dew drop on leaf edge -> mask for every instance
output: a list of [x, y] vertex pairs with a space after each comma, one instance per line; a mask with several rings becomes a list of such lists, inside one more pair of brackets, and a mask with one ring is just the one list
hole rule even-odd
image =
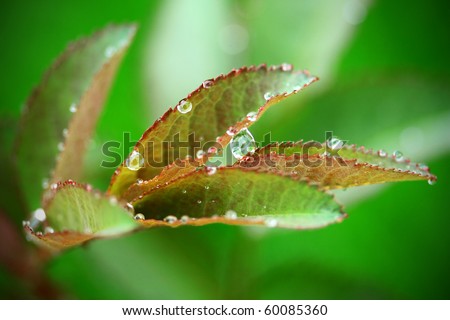
[[183, 100], [177, 105], [177, 109], [180, 113], [184, 114], [189, 113], [192, 109], [192, 103], [189, 101], [187, 100]]
[[243, 158], [247, 154], [255, 152], [256, 148], [256, 144], [254, 138], [248, 129], [244, 128], [230, 140], [230, 148], [232, 153], [235, 158], [239, 160]]
[[144, 214], [140, 213], [138, 213], [134, 215], [134, 219], [137, 220], [145, 220], [145, 218]]
[[144, 158], [140, 153], [135, 150], [132, 151], [132, 152], [127, 159], [126, 158], [125, 164], [129, 170], [136, 171], [143, 167], [144, 165]]

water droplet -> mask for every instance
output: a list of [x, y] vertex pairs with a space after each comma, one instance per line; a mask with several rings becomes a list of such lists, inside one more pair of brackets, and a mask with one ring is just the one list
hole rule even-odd
[[206, 171], [208, 175], [214, 175], [217, 171], [217, 167], [206, 167]]
[[264, 204], [263, 209], [266, 209], [268, 207], [265, 205]]
[[327, 158], [331, 156], [331, 154], [329, 152], [325, 151], [324, 151], [321, 156]]
[[202, 150], [198, 150], [200, 151], [197, 151], [196, 155], [197, 159], [201, 159], [207, 154]]
[[46, 228], [45, 226], [44, 233], [47, 234], [53, 234], [55, 232], [53, 228], [49, 226], [47, 226]]
[[34, 218], [41, 222], [45, 221], [46, 217], [45, 211], [41, 208], [39, 208], [35, 210], [33, 214]]
[[58, 143], [57, 147], [60, 152], [64, 151], [65, 146], [63, 142], [59, 142], [61, 143]]
[[429, 179], [428, 182], [429, 185], [435, 185], [437, 181], [434, 179]]
[[62, 133], [64, 138], [66, 138], [68, 135], [68, 129], [66, 128], [64, 129], [63, 129]]
[[168, 223], [170, 224], [174, 223], [178, 220], [176, 216], [171, 215], [167, 215], [169, 216], [166, 216], [163, 220]]
[[205, 185], [206, 186], [204, 187], [207, 191], [210, 187], [207, 185]]
[[134, 215], [134, 219], [137, 220], [145, 220], [145, 218], [144, 214], [140, 213], [138, 213]]
[[132, 204], [130, 203], [126, 203], [126, 209], [130, 212], [134, 213], [134, 208]]
[[140, 185], [144, 183], [143, 179], [137, 179], [136, 182], [139, 186]]
[[69, 112], [75, 113], [77, 111], [77, 107], [75, 103], [72, 103], [69, 109], [71, 111]]
[[25, 220], [23, 221], [22, 222], [22, 226], [25, 227], [30, 227], [30, 221], [26, 220]]
[[43, 236], [43, 233], [40, 231], [36, 232], [35, 235], [39, 237]]
[[42, 185], [41, 183], [43, 189], [47, 189], [49, 185], [49, 180], [47, 179], [43, 179], [42, 181]]
[[192, 109], [192, 103], [190, 101], [186, 100], [182, 100], [178, 105], [177, 108], [180, 113], [185, 114], [191, 111]]
[[394, 151], [393, 155], [394, 159], [396, 162], [400, 162], [404, 161], [404, 157], [402, 152], [398, 151]]
[[231, 139], [230, 144], [231, 151], [234, 157], [239, 160], [243, 158], [247, 153], [253, 153], [256, 149], [256, 144], [254, 139], [252, 135], [248, 129], [244, 128], [237, 134]]
[[236, 129], [233, 127], [229, 127], [226, 132], [228, 134], [226, 135], [233, 136], [236, 134]]
[[382, 157], [386, 157], [387, 156], [387, 152], [385, 150], [381, 149], [379, 150], [378, 151], [378, 156]]
[[327, 140], [327, 146], [333, 150], [338, 150], [342, 148], [344, 144], [345, 143], [341, 140], [335, 137], [333, 137]]
[[429, 167], [427, 165], [420, 163], [421, 164], [417, 164], [417, 166], [419, 170], [428, 172], [429, 171]]
[[266, 219], [264, 222], [267, 227], [276, 227], [278, 223], [278, 221], [277, 220], [273, 218], [268, 218], [270, 219]]
[[117, 198], [115, 196], [111, 196], [109, 199], [109, 203], [113, 205], [116, 205], [118, 202]]
[[187, 193], [187, 190], [182, 190], [182, 193], [185, 194]]
[[116, 48], [112, 47], [113, 46], [108, 46], [105, 50], [105, 55], [107, 58], [111, 58], [115, 53], [116, 52]]
[[287, 63], [283, 63], [281, 66], [282, 71], [290, 71], [294, 68], [293, 67], [292, 65]]
[[208, 150], [208, 154], [216, 154], [218, 150], [217, 149], [217, 148], [213, 146], [214, 147], [210, 147]]
[[136, 171], [143, 167], [144, 165], [144, 158], [140, 153], [135, 150], [134, 149], [128, 158], [127, 158], [125, 163], [128, 169], [133, 170], [131, 171]]
[[264, 99], [267, 101], [271, 99], [273, 96], [274, 98], [274, 94], [270, 92], [266, 92], [265, 94], [264, 92]]
[[253, 122], [257, 120], [257, 117], [258, 113], [256, 112], [249, 112], [246, 117], [249, 121]]
[[224, 216], [228, 219], [234, 220], [237, 219], [237, 214], [236, 212], [232, 210], [227, 210], [229, 211], [226, 211]]
[[215, 83], [211, 80], [205, 80], [204, 82], [203, 80], [202, 86], [205, 88], [209, 88]]
[[201, 204], [202, 202], [202, 200], [197, 200], [197, 204]]
[[189, 220], [189, 216], [185, 215], [183, 215], [180, 219], [181, 223], [186, 224]]

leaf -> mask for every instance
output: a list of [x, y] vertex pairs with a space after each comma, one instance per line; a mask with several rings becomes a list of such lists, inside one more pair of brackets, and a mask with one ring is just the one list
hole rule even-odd
[[99, 192], [95, 191], [88, 185], [81, 185], [71, 180], [65, 181], [67, 182], [54, 184], [51, 189], [47, 191], [44, 200], [44, 208], [46, 215], [46, 224], [52, 228], [54, 232], [43, 235], [35, 232], [26, 224], [25, 229], [32, 237], [34, 241], [54, 249], [60, 249], [80, 244], [92, 239], [102, 237], [116, 236], [130, 231], [136, 228], [137, 224], [130, 213], [124, 209], [125, 204], [120, 205], [116, 198], [108, 198], [104, 196]]
[[[221, 167], [214, 174], [205, 167], [193, 172], [185, 174], [169, 183], [152, 189], [132, 202], [136, 212], [142, 212], [150, 219], [142, 222], [144, 226], [150, 227], [163, 225], [176, 226], [183, 224], [196, 225], [202, 225], [217, 222], [243, 225], [245, 224], [275, 226], [287, 228], [304, 229], [323, 227], [332, 223], [339, 222], [346, 216], [331, 195], [325, 193], [303, 181], [299, 181], [271, 173], [246, 171], [239, 168]], [[236, 217], [231, 214], [229, 210], [236, 212]], [[170, 215], [178, 218], [166, 217]]]
[[[165, 166], [171, 164], [178, 158], [183, 159], [188, 155], [195, 155], [198, 150], [202, 149], [206, 151], [217, 141], [222, 147], [227, 145], [231, 138], [226, 132], [230, 127], [230, 131], [237, 132], [243, 128], [249, 126], [256, 120], [272, 105], [297, 92], [318, 79], [306, 72], [292, 71], [292, 66], [288, 65], [268, 68], [263, 65], [258, 67], [245, 67], [206, 81], [199, 88], [180, 101], [176, 108], [171, 108], [147, 130], [137, 144], [130, 156], [137, 152], [143, 156], [144, 166], [138, 170], [130, 170], [126, 165], [126, 160], [116, 171], [111, 181], [109, 192], [114, 195], [119, 196], [123, 194], [128, 187], [138, 179], [148, 180], [160, 173]], [[249, 118], [245, 116], [251, 112], [255, 112], [254, 117]], [[177, 108], [188, 110], [181, 112]], [[178, 139], [183, 145], [177, 144]]]
[[107, 27], [88, 38], [82, 39], [70, 45], [47, 72], [42, 81], [29, 98], [25, 106], [16, 142], [16, 161], [18, 168], [20, 180], [29, 206], [38, 208], [43, 183], [44, 187], [55, 181], [80, 178], [84, 151], [94, 128], [117, 67], [121, 59], [133, 37], [136, 29], [136, 25], [118, 25]]
[[252, 155], [246, 157], [234, 165], [251, 170], [270, 171], [285, 175], [289, 175], [299, 179], [306, 179], [312, 183], [324, 189], [330, 189], [345, 188], [370, 184], [374, 184], [398, 181], [417, 180], [424, 180], [435, 181], [436, 177], [429, 172], [429, 168], [422, 164], [416, 164], [405, 158], [401, 154], [397, 154], [397, 161], [394, 155], [388, 155], [382, 150], [377, 152], [353, 145], [333, 149], [327, 145], [314, 142], [305, 142], [300, 141], [296, 143], [289, 142], [280, 144], [276, 143], [259, 149]]

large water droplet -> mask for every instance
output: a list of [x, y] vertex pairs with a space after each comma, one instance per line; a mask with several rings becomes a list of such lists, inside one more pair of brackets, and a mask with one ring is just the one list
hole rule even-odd
[[253, 111], [254, 112], [249, 112], [246, 117], [249, 121], [253, 122], [257, 120], [257, 117], [258, 113]]
[[171, 215], [167, 215], [169, 216], [166, 216], [163, 220], [168, 223], [170, 224], [174, 223], [178, 220], [176, 216]]
[[41, 208], [39, 208], [35, 210], [33, 214], [34, 218], [41, 222], [45, 221], [46, 217], [45, 211]]
[[239, 160], [243, 158], [246, 154], [255, 152], [256, 148], [256, 144], [254, 139], [252, 135], [248, 129], [244, 128], [237, 134], [231, 139], [230, 144], [231, 151], [234, 157]]
[[398, 151], [394, 151], [393, 155], [394, 159], [396, 162], [400, 162], [404, 161], [404, 157], [402, 152]]
[[236, 212], [232, 210], [227, 210], [229, 211], [226, 211], [224, 216], [228, 219], [234, 220], [237, 219], [237, 214]]
[[183, 215], [180, 219], [181, 223], [185, 224], [188, 223], [189, 219], [189, 216], [185, 215]]
[[182, 190], [182, 193], [185, 194], [187, 193], [187, 190]]
[[428, 182], [429, 185], [435, 185], [437, 181], [434, 179], [429, 179]]
[[192, 109], [192, 103], [190, 101], [186, 100], [182, 100], [177, 106], [178, 111], [183, 114], [185, 114], [191, 111]]
[[137, 220], [145, 220], [145, 218], [144, 214], [140, 213], [136, 213], [138, 214], [135, 214], [134, 219]]
[[342, 148], [344, 144], [345, 143], [341, 140], [335, 137], [333, 137], [327, 140], [327, 146], [333, 150], [338, 150]]
[[202, 202], [202, 200], [197, 200], [197, 204], [201, 204]]
[[140, 153], [135, 150], [134, 149], [128, 158], [127, 158], [125, 163], [128, 169], [133, 170], [131, 171], [136, 171], [143, 167], [144, 165], [144, 158]]

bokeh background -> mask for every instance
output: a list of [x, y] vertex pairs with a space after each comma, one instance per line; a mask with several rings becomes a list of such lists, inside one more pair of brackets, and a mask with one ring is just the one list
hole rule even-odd
[[[400, 0], [346, 0], [208, 1], [190, 0], [113, 2], [104, 0], [46, 1], [2, 1], [0, 13], [0, 63], [2, 92], [0, 96], [1, 160], [6, 164], [22, 104], [45, 70], [69, 42], [113, 22], [139, 22], [140, 29], [121, 67], [94, 137], [86, 164], [86, 179], [102, 190], [106, 189], [112, 170], [99, 167], [101, 143], [113, 139], [120, 140], [123, 132], [130, 132], [134, 140], [167, 108], [174, 105], [204, 80], [243, 65], [293, 63], [296, 68], [306, 68], [322, 79], [301, 93], [273, 108], [251, 129], [258, 140], [269, 130], [275, 140], [324, 140], [326, 130], [351, 143], [393, 151], [398, 149], [415, 161], [427, 163], [440, 180], [432, 187], [425, 182], [411, 182], [359, 188], [338, 193], [337, 197], [345, 206], [350, 217], [343, 223], [319, 230], [303, 232], [217, 225], [149, 230], [117, 239], [97, 241], [61, 254], [39, 267], [28, 258], [17, 258], [15, 269], [0, 263], [0, 298], [35, 298], [52, 297], [93, 299], [450, 299], [450, 213], [448, 204], [450, 168], [450, 43], [450, 2], [443, 0], [414, 1]], [[18, 244], [24, 237], [18, 232], [25, 215], [10, 201], [13, 192], [5, 164], [0, 197], [2, 258], [29, 254], [34, 248]]]

